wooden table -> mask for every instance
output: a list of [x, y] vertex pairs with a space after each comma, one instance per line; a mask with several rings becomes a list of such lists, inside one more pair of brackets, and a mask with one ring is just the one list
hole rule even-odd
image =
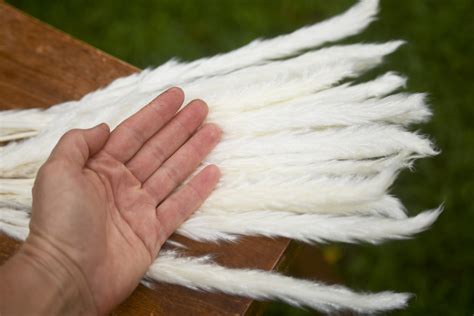
[[[41, 22], [0, 1], [0, 109], [39, 107], [46, 107], [69, 100], [76, 99], [107, 84], [117, 78], [139, 71], [139, 69], [119, 60]], [[250, 299], [218, 294], [213, 294], [193, 291], [182, 287], [158, 283], [154, 291], [140, 285], [129, 298], [113, 312], [118, 315], [244, 315], [261, 313], [263, 305]], [[266, 270], [283, 269], [288, 268], [289, 258], [294, 259], [300, 254], [314, 265], [308, 269], [308, 265], [299, 266], [299, 270], [309, 270], [312, 275], [324, 280], [331, 274], [318, 252], [300, 247], [286, 239], [242, 238], [239, 243], [218, 245], [198, 243], [174, 234], [171, 238], [182, 243], [189, 247], [188, 255], [214, 254], [217, 262], [230, 268], [256, 268]], [[20, 247], [20, 243], [0, 234], [0, 263], [4, 262]]]

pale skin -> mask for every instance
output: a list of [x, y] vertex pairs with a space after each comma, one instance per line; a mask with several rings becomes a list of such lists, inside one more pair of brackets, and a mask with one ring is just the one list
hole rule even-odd
[[134, 290], [166, 240], [202, 203], [210, 194], [220, 178], [219, 169], [213, 165], [207, 166], [182, 186], [183, 181], [190, 176], [220, 139], [221, 131], [215, 124], [202, 124], [209, 110], [203, 101], [194, 100], [177, 113], [184, 100], [184, 92], [177, 87], [166, 91], [110, 132], [108, 126], [103, 124], [90, 129], [69, 131], [62, 137], [45, 163], [39, 170], [33, 189], [33, 202], [29, 236], [18, 252], [0, 268], [0, 315], [102, 315], [108, 313]]

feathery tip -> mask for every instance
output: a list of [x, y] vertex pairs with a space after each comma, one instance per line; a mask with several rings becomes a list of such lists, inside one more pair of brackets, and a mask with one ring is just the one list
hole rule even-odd
[[377, 14], [379, 10], [379, 1], [377, 0], [361, 0], [357, 3], [352, 7], [351, 7], [349, 11], [354, 11], [359, 12], [359, 11], [363, 12], [367, 12], [368, 14], [373, 15]]
[[406, 307], [407, 307], [409, 299], [413, 298], [413, 294], [409, 293], [400, 293], [386, 292], [383, 292], [378, 294], [385, 297], [383, 297], [379, 298], [378, 303], [381, 307], [381, 311], [387, 310], [402, 309]]
[[410, 219], [412, 224], [413, 229], [413, 233], [419, 233], [426, 230], [432, 226], [432, 225], [438, 218], [443, 211], [444, 208], [442, 204], [439, 207], [433, 210], [429, 210], [421, 213]]

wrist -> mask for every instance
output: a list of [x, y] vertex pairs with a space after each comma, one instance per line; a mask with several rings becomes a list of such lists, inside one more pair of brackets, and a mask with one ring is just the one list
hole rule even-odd
[[85, 314], [90, 315], [97, 314], [94, 300], [87, 283], [80, 268], [65, 255], [49, 243], [43, 242], [38, 238], [32, 237], [27, 240], [17, 254], [16, 254], [0, 268], [0, 274], [3, 282], [2, 291], [5, 297], [4, 303], [9, 305], [0, 306], [0, 315], [3, 311], [7, 316], [10, 308], [13, 314], [27, 314], [31, 312], [38, 315], [80, 315]]

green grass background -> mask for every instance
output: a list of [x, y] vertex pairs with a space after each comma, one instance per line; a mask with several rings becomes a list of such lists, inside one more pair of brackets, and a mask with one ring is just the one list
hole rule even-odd
[[[355, 289], [376, 291], [389, 289], [416, 293], [407, 310], [394, 312], [390, 315], [472, 315], [474, 310], [474, 209], [472, 200], [474, 193], [474, 61], [474, 18], [474, 0], [382, 0], [379, 19], [360, 35], [344, 42], [356, 42], [385, 41], [393, 39], [404, 39], [409, 43], [387, 59], [384, 65], [364, 77], [368, 79], [390, 69], [409, 76], [408, 91], [428, 92], [434, 116], [429, 123], [415, 128], [432, 136], [443, 153], [437, 157], [416, 162], [416, 173], [403, 172], [392, 189], [393, 193], [401, 197], [412, 214], [444, 203], [445, 211], [431, 229], [412, 240], [391, 242], [378, 246], [361, 245], [357, 246], [340, 245], [332, 246], [331, 251], [340, 254], [334, 268], [342, 277], [345, 284]], [[171, 1], [135, 1], [113, 0], [94, 1], [34, 0], [10, 0], [11, 4], [50, 24], [111, 54], [140, 67], [155, 66], [175, 56], [186, 61], [234, 49], [258, 37], [269, 37], [292, 31], [299, 27], [325, 19], [348, 8], [354, 1], [327, 1], [323, 0], [299, 1], [286, 0], [270, 1]], [[271, 315], [308, 315], [312, 313], [273, 303], [267, 313]]]

